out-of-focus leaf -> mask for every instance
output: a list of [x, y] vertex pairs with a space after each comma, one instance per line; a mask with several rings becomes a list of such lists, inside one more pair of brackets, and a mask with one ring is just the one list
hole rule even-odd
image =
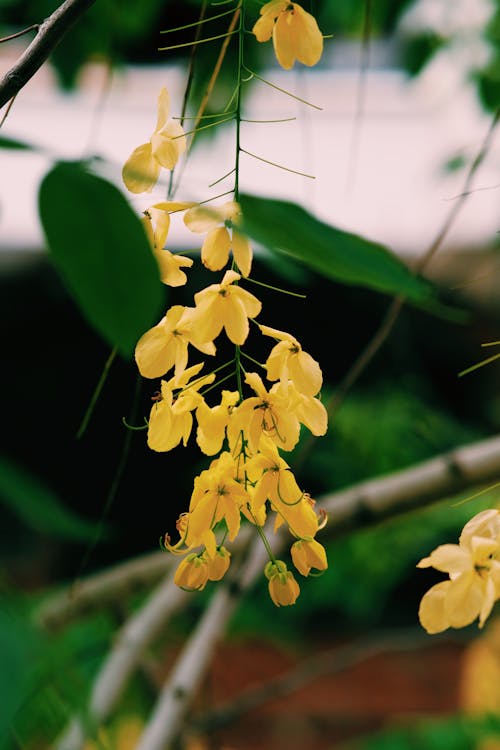
[[382, 245], [323, 223], [295, 203], [241, 194], [239, 199], [243, 214], [243, 230], [251, 237], [272, 250], [292, 256], [326, 277], [345, 283], [362, 286], [389, 293], [403, 295], [412, 301], [421, 304], [432, 301], [434, 291], [427, 282], [413, 275], [407, 266]]
[[40, 215], [52, 258], [86, 318], [111, 345], [116, 346], [123, 356], [130, 356], [139, 337], [157, 321], [164, 299], [164, 288], [159, 278], [158, 268], [141, 223], [120, 191], [109, 182], [88, 172], [80, 163], [62, 163], [55, 166], [45, 177], [41, 184], [39, 196]]
[[0, 456], [0, 503], [7, 507], [30, 527], [37, 531], [75, 541], [85, 541], [92, 539], [95, 529], [94, 524], [78, 516], [72, 511], [65, 507], [53, 492], [25, 470]]
[[31, 671], [28, 642], [33, 636], [32, 632], [16, 618], [4, 610], [0, 601], [0, 694], [1, 698], [0, 721], [0, 748], [11, 746], [9, 742], [10, 727], [27, 693]]
[[36, 147], [23, 141], [5, 136], [0, 136], [0, 148], [4, 149], [15, 150], [32, 150]]

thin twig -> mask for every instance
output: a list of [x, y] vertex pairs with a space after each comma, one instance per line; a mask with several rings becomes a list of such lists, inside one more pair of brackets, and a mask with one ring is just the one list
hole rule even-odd
[[85, 11], [93, 5], [96, 0], [65, 0], [51, 15], [40, 24], [36, 36], [13, 67], [6, 73], [0, 82], [0, 108], [4, 106], [10, 99], [18, 93], [35, 74], [71, 27]]
[[430, 641], [427, 634], [421, 629], [409, 629], [405, 630], [377, 633], [350, 643], [317, 653], [301, 662], [292, 668], [274, 678], [266, 680], [264, 684], [244, 690], [235, 698], [214, 709], [193, 717], [190, 722], [191, 726], [203, 732], [214, 731], [232, 723], [243, 715], [274, 700], [290, 695], [322, 676], [337, 674], [378, 656], [395, 652], [405, 652], [435, 647], [444, 643], [464, 642], [464, 637], [446, 635]]
[[38, 31], [39, 27], [39, 24], [34, 24], [24, 29], [4, 37], [0, 38], [0, 44], [22, 36], [34, 30]]

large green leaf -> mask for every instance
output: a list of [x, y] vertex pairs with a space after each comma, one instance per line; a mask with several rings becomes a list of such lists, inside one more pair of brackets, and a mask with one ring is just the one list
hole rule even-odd
[[39, 200], [40, 215], [48, 246], [54, 262], [87, 319], [111, 345], [116, 346], [124, 356], [130, 356], [139, 337], [157, 321], [165, 297], [156, 262], [140, 221], [120, 191], [104, 179], [88, 172], [83, 165], [76, 163], [59, 163], [45, 176], [40, 187]]
[[290, 202], [240, 194], [239, 200], [243, 215], [243, 230], [252, 238], [270, 249], [293, 257], [325, 276], [344, 283], [362, 286], [389, 293], [403, 295], [414, 302], [422, 303], [433, 298], [432, 287], [424, 280], [414, 276], [407, 266], [385, 247], [362, 237], [323, 223], [299, 206]]
[[7, 507], [27, 525], [36, 531], [63, 538], [76, 541], [87, 541], [93, 538], [95, 533], [95, 524], [81, 518], [71, 510], [65, 507], [55, 493], [25, 470], [7, 459], [0, 457], [0, 503]]
[[35, 644], [35, 635], [19, 618], [9, 613], [3, 602], [0, 602], [0, 662], [2, 666], [0, 670], [0, 692], [1, 698], [0, 721], [0, 748], [12, 747], [11, 725], [28, 692], [32, 668], [30, 661], [31, 653]]
[[36, 148], [29, 143], [5, 136], [0, 136], [0, 148], [4, 149], [15, 150], [32, 150]]

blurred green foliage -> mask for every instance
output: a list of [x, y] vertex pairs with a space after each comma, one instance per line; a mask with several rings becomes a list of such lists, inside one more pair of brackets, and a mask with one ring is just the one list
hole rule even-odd
[[459, 716], [437, 720], [421, 720], [403, 728], [389, 729], [367, 739], [346, 744], [342, 744], [342, 750], [479, 750], [481, 743], [486, 741], [494, 743], [500, 739], [500, 717], [492, 715], [480, 717]]

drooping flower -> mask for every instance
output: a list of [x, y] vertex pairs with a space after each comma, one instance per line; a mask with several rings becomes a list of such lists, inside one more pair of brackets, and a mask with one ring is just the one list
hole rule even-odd
[[298, 392], [314, 397], [320, 390], [322, 385], [322, 374], [319, 364], [307, 353], [303, 351], [299, 342], [290, 334], [264, 325], [260, 325], [261, 332], [265, 335], [278, 339], [278, 343], [273, 348], [266, 362], [267, 376], [270, 381], [280, 380], [286, 387], [290, 379]]
[[184, 217], [185, 224], [194, 233], [207, 233], [202, 246], [201, 257], [203, 264], [209, 269], [214, 271], [221, 270], [227, 263], [231, 249], [239, 272], [245, 277], [250, 274], [252, 259], [252, 251], [248, 239], [238, 231], [237, 226], [241, 213], [238, 203], [230, 201], [216, 207], [206, 206], [196, 206], [188, 210]]
[[197, 433], [197, 442], [202, 451], [208, 455], [214, 455], [220, 451], [225, 437], [225, 431], [234, 409], [240, 398], [238, 391], [234, 391], [222, 390], [222, 396], [221, 403], [211, 408], [202, 400], [196, 412], [196, 416], [198, 424]]
[[212, 342], [203, 343], [191, 337], [192, 328], [191, 309], [180, 305], [175, 305], [170, 308], [162, 320], [139, 339], [135, 351], [135, 357], [138, 368], [142, 376], [148, 378], [156, 378], [165, 375], [171, 368], [175, 366], [175, 376], [179, 378], [187, 366], [188, 358], [188, 343], [192, 344], [205, 354], [214, 355], [216, 350]]
[[220, 284], [213, 284], [194, 295], [196, 306], [193, 315], [193, 319], [196, 329], [196, 336], [202, 341], [213, 341], [224, 327], [229, 339], [236, 345], [242, 345], [248, 336], [249, 328], [248, 319], [257, 317], [261, 310], [261, 302], [252, 294], [234, 283], [240, 279], [240, 275], [232, 270], [227, 270]]
[[[148, 425], [148, 446], [153, 450], [160, 452], [170, 451], [182, 441], [185, 447], [190, 435], [193, 423], [192, 411], [198, 407], [202, 399], [198, 389], [213, 382], [215, 374], [211, 373], [190, 383], [188, 382], [203, 368], [203, 363], [188, 368], [180, 375], [174, 377], [168, 381], [162, 380], [160, 399], [156, 401], [151, 410]], [[178, 392], [174, 396], [174, 390]]]
[[183, 129], [179, 123], [169, 119], [170, 102], [168, 93], [166, 88], [161, 88], [158, 100], [158, 114], [156, 128], [149, 141], [136, 148], [124, 165], [122, 172], [123, 180], [128, 190], [133, 193], [151, 192], [157, 181], [162, 167], [170, 170], [174, 168], [180, 156], [186, 150], [186, 141]]
[[300, 589], [291, 571], [288, 571], [286, 564], [280, 559], [275, 562], [269, 562], [265, 568], [265, 574], [269, 581], [268, 586], [270, 596], [276, 606], [287, 606], [295, 604], [300, 593]]
[[272, 36], [275, 53], [279, 63], [283, 68], [288, 69], [292, 68], [296, 60], [308, 66], [313, 66], [319, 61], [323, 50], [323, 37], [314, 17], [303, 9], [299, 4], [282, 0], [271, 0], [260, 9], [260, 17], [253, 27], [252, 31], [259, 42], [267, 42]]
[[436, 584], [424, 595], [419, 608], [419, 616], [422, 626], [430, 633], [438, 633], [450, 627], [458, 628], [467, 626], [479, 616], [479, 627], [483, 626], [496, 600], [500, 599], [500, 511], [494, 509], [481, 512], [467, 523], [460, 537], [458, 545], [450, 544], [441, 545], [428, 556], [418, 563], [418, 567], [433, 567], [450, 575], [449, 580]]
[[193, 205], [192, 203], [160, 202], [148, 208], [144, 213], [143, 224], [159, 267], [160, 277], [163, 283], [169, 286], [176, 287], [184, 285], [187, 281], [187, 275], [180, 269], [190, 267], [194, 264], [192, 259], [181, 255], [172, 253], [164, 247], [167, 238], [170, 225], [170, 213], [184, 210]]
[[312, 568], [320, 571], [325, 570], [328, 566], [325, 549], [321, 544], [314, 539], [300, 539], [291, 546], [291, 554], [294, 565], [299, 572], [304, 576], [308, 576]]

